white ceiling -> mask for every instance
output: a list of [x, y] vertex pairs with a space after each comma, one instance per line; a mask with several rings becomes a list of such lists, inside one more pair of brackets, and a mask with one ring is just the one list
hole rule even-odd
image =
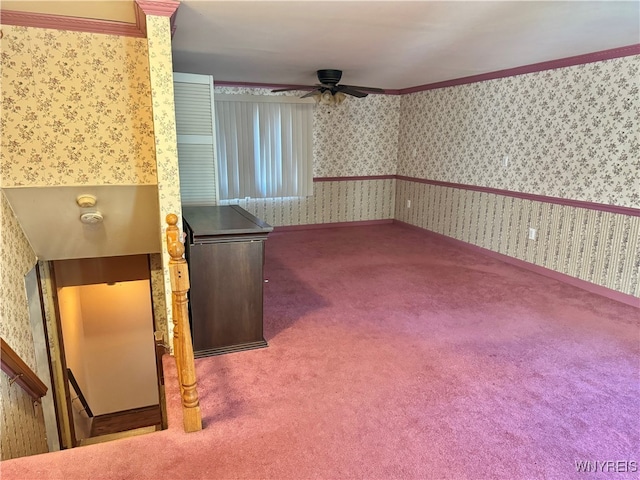
[[[2, 189], [35, 253], [40, 260], [54, 260], [141, 254], [161, 251], [159, 218], [158, 193], [156, 185], [96, 185], [83, 186], [21, 187]], [[103, 214], [104, 220], [101, 224], [85, 225], [80, 220], [80, 214], [98, 211]], [[77, 196], [92, 194], [98, 199], [95, 207], [81, 208], [76, 203]]]
[[315, 71], [322, 68], [342, 69], [344, 83], [391, 89], [401, 89], [640, 43], [640, 2], [636, 1], [506, 1], [498, 2], [470, 1], [464, 2], [406, 1], [285, 1], [281, 2], [259, 1], [182, 0], [177, 14], [173, 48], [174, 71], [212, 75], [215, 81], [248, 82], [271, 84], [317, 84]]

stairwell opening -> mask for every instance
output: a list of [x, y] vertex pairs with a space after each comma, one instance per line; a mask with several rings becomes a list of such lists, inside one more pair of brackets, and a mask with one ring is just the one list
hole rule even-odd
[[148, 255], [125, 256], [52, 261], [51, 265], [53, 273], [59, 332], [62, 339], [61, 358], [66, 373], [67, 409], [73, 420], [74, 447], [109, 440], [124, 436], [152, 432], [166, 427], [166, 417], [164, 413], [164, 395], [161, 379], [161, 361], [156, 346]]

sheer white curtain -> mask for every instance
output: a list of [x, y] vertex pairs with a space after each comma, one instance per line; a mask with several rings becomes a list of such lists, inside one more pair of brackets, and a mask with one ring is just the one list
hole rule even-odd
[[264, 198], [312, 195], [312, 121], [313, 103], [296, 97], [228, 95], [216, 94], [215, 99], [217, 156], [219, 163], [219, 195], [221, 199], [251, 198]]

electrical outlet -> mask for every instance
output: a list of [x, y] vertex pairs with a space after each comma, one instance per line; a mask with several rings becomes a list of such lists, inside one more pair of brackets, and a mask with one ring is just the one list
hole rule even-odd
[[411, 200], [407, 200], [407, 208], [410, 208], [411, 206]]
[[509, 156], [507, 155], [506, 154], [503, 158], [503, 167], [507, 167], [509, 164]]
[[529, 228], [529, 234], [528, 238], [531, 240], [536, 240], [537, 238], [537, 230], [534, 228]]

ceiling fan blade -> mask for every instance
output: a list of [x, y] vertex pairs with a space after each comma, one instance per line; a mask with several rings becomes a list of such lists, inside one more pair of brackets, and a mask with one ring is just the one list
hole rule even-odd
[[354, 89], [348, 86], [342, 85], [340, 85], [336, 87], [336, 91], [344, 93], [358, 98], [362, 98], [366, 97], [369, 93], [362, 92]]
[[318, 87], [312, 86], [298, 86], [294, 87], [291, 87], [271, 90], [272, 93], [274, 93], [291, 91], [308, 90], [315, 89]]
[[385, 93], [385, 90], [383, 89], [371, 87], [367, 87], [348, 85], [341, 85], [339, 86], [361, 90], [366, 91], [372, 93]]
[[300, 97], [301, 98], [307, 98], [315, 95], [322, 91], [319, 89], [315, 89]]

